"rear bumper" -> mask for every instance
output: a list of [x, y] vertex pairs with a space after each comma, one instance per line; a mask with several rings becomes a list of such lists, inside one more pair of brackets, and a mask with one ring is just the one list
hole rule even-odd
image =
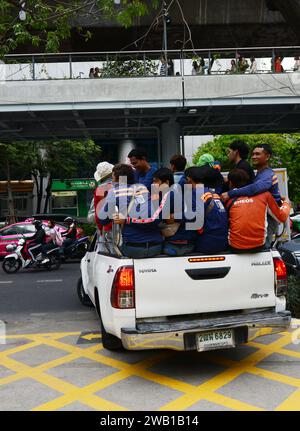
[[137, 329], [125, 328], [121, 328], [121, 338], [124, 348], [131, 350], [158, 349], [170, 349], [182, 351], [196, 349], [196, 333], [199, 333], [213, 330], [234, 329], [235, 335], [235, 345], [241, 344], [263, 335], [286, 331], [290, 327], [291, 315], [290, 311], [274, 312], [267, 311], [265, 312], [246, 314], [241, 314], [232, 316], [220, 317], [209, 319], [198, 319], [173, 322], [166, 321], [149, 323], [141, 323], [137, 325]]

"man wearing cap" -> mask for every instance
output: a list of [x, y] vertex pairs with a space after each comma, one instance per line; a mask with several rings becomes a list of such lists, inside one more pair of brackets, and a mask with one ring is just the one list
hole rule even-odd
[[208, 166], [214, 168], [218, 173], [218, 179], [215, 188], [216, 193], [220, 195], [222, 193], [224, 185], [224, 179], [221, 173], [221, 169], [220, 162], [216, 161], [212, 155], [208, 153], [203, 153], [199, 158], [197, 164], [198, 167]]
[[98, 185], [97, 186], [94, 193], [94, 197], [91, 203], [87, 219], [90, 224], [96, 222], [98, 228], [101, 232], [103, 228], [98, 216], [102, 205], [104, 201], [103, 200], [112, 186], [112, 173], [113, 165], [105, 161], [98, 164], [95, 172], [94, 177]]

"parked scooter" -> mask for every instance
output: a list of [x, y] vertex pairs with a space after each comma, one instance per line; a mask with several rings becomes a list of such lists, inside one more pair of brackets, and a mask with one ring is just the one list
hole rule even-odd
[[36, 256], [36, 260], [34, 262], [28, 252], [26, 241], [23, 237], [18, 241], [18, 245], [14, 244], [10, 244], [6, 246], [6, 250], [12, 253], [5, 256], [2, 266], [3, 270], [8, 274], [15, 273], [21, 269], [38, 268], [43, 268], [49, 270], [55, 269], [59, 269], [61, 262], [59, 251], [59, 247], [54, 248], [46, 252], [44, 257], [41, 252], [40, 254]]
[[64, 246], [60, 250], [61, 258], [64, 262], [67, 259], [79, 259], [81, 260], [84, 256], [89, 248], [90, 243], [89, 238], [90, 237], [86, 236], [76, 240], [69, 246], [64, 249]]

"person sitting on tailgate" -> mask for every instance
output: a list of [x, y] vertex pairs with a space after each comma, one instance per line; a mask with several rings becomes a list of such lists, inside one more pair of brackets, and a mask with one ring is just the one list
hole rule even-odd
[[[152, 257], [161, 253], [163, 240], [158, 227], [159, 220], [147, 220], [151, 214], [151, 203], [150, 194], [147, 188], [141, 184], [135, 184], [134, 172], [131, 166], [124, 164], [118, 164], [114, 166], [112, 174], [114, 185], [109, 191], [105, 199], [105, 203], [100, 211], [99, 218], [103, 226], [114, 220], [114, 223], [123, 224], [121, 250], [124, 255], [133, 258], [141, 258]], [[145, 222], [138, 222], [145, 219]]]
[[[219, 180], [218, 172], [213, 168], [209, 166], [197, 167], [189, 167], [185, 172], [187, 183], [192, 185], [192, 205], [193, 211], [199, 211], [201, 206], [203, 211], [203, 225], [198, 227], [197, 231], [194, 232], [195, 252], [198, 252], [208, 254], [214, 254], [226, 250], [228, 246], [228, 222], [227, 213], [219, 197], [215, 192], [215, 187]], [[196, 190], [200, 184], [204, 187], [204, 192], [201, 196], [197, 195]]]
[[[269, 191], [250, 197], [246, 195], [234, 198], [227, 201], [226, 206], [229, 218], [229, 244], [234, 251], [258, 251], [265, 246], [271, 246], [267, 243], [267, 213], [278, 222], [285, 222], [290, 214], [290, 206], [289, 202], [285, 200], [280, 208]], [[244, 170], [238, 169], [233, 169], [228, 176], [228, 180], [230, 189], [241, 188], [248, 184], [249, 180], [249, 176]]]
[[197, 166], [201, 167], [204, 166], [209, 166], [215, 169], [217, 173], [216, 175], [215, 188], [214, 186], [215, 191], [217, 194], [221, 194], [223, 190], [224, 184], [224, 179], [221, 173], [221, 166], [219, 161], [216, 161], [212, 155], [208, 153], [203, 153], [199, 158], [197, 162]]
[[[155, 192], [155, 186], [159, 188], [161, 195], [159, 199], [160, 206], [163, 204], [159, 217], [164, 222], [159, 225], [162, 234], [165, 239], [163, 249], [163, 253], [172, 256], [181, 256], [190, 253], [194, 250], [195, 245], [193, 240], [194, 232], [186, 229], [184, 214], [184, 209], [183, 190], [178, 190], [174, 185], [173, 172], [166, 168], [162, 168], [153, 173], [153, 189]], [[168, 199], [163, 199], [168, 192]]]

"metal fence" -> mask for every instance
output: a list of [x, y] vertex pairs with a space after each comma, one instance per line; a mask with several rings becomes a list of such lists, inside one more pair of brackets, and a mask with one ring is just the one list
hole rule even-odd
[[[165, 74], [169, 77], [176, 76], [203, 75], [203, 76], [216, 75], [260, 73], [285, 73], [300, 72], [300, 47], [295, 46], [291, 47], [272, 47], [224, 48], [207, 50], [203, 49], [187, 50], [168, 50], [166, 60], [169, 67], [162, 67], [162, 55], [165, 55], [160, 51], [134, 51], [100, 52], [48, 53], [26, 54], [16, 54], [6, 55], [0, 65], [0, 81], [8, 81], [66, 79], [114, 78], [145, 77], [161, 76]], [[92, 76], [91, 69], [99, 68], [98, 76]]]

